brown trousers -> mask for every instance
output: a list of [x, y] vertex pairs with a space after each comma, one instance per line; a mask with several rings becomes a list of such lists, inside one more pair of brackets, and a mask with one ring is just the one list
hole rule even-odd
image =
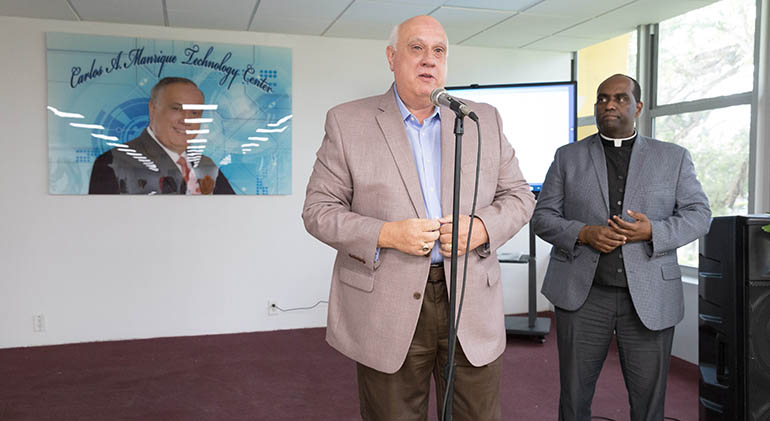
[[[404, 364], [395, 374], [386, 374], [357, 363], [357, 374], [361, 416], [364, 421], [395, 420], [427, 420], [431, 373], [436, 384], [437, 410], [440, 420], [445, 390], [445, 367], [448, 357], [448, 293], [442, 270], [432, 269], [424, 294], [424, 300], [415, 333]], [[454, 389], [453, 420], [501, 420], [499, 395], [502, 367], [502, 356], [486, 366], [474, 367], [466, 358], [458, 341], [455, 354], [456, 376]]]

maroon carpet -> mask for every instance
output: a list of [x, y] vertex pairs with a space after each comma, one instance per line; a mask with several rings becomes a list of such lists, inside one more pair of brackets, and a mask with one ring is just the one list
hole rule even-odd
[[[324, 328], [253, 333], [109, 342], [0, 350], [0, 420], [32, 419], [37, 420], [109, 420], [120, 419], [143, 420], [353, 420], [359, 418], [354, 364], [328, 346], [324, 339]], [[555, 420], [558, 400], [558, 366], [554, 332], [544, 344], [525, 338], [510, 337], [504, 357], [504, 377], [502, 387], [503, 416], [507, 420]], [[666, 416], [681, 420], [697, 420], [698, 366], [673, 358], [669, 377]], [[616, 351], [613, 346], [599, 381], [593, 407], [593, 415], [618, 420], [628, 420], [628, 404]]]

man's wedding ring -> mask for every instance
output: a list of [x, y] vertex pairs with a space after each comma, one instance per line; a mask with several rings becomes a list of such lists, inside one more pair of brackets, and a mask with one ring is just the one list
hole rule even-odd
[[424, 243], [422, 249], [423, 252], [426, 252], [430, 250], [430, 244], [428, 243]]

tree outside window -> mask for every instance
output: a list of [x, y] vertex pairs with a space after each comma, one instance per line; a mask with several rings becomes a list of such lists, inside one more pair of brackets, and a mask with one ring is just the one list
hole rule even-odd
[[[660, 23], [659, 31], [657, 104], [652, 107], [751, 92], [753, 87], [753, 73], [754, 33], [756, 6], [754, 0], [723, 0], [711, 5]], [[717, 103], [714, 108], [701, 111], [661, 115], [654, 119], [654, 134], [656, 138], [682, 145], [690, 151], [700, 180], [709, 199], [714, 216], [744, 214], [748, 211], [749, 143], [751, 109], [748, 99], [746, 104], [721, 108]], [[696, 267], [698, 262], [697, 241], [679, 250], [679, 264]]]

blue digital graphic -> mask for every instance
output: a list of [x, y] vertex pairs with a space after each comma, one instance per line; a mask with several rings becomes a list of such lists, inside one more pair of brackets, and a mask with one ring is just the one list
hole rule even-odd
[[48, 32], [46, 36], [47, 54], [49, 160], [49, 193], [54, 194], [88, 194], [94, 160], [106, 152], [139, 136], [149, 124], [148, 107], [151, 88], [164, 77], [175, 76], [192, 80], [205, 95], [205, 104], [216, 104], [216, 110], [203, 110], [203, 117], [213, 120], [200, 126], [210, 132], [198, 137], [206, 139], [204, 152], [226, 177], [236, 194], [263, 195], [291, 195], [292, 95], [292, 54], [290, 48], [224, 44], [190, 41], [98, 36]]

